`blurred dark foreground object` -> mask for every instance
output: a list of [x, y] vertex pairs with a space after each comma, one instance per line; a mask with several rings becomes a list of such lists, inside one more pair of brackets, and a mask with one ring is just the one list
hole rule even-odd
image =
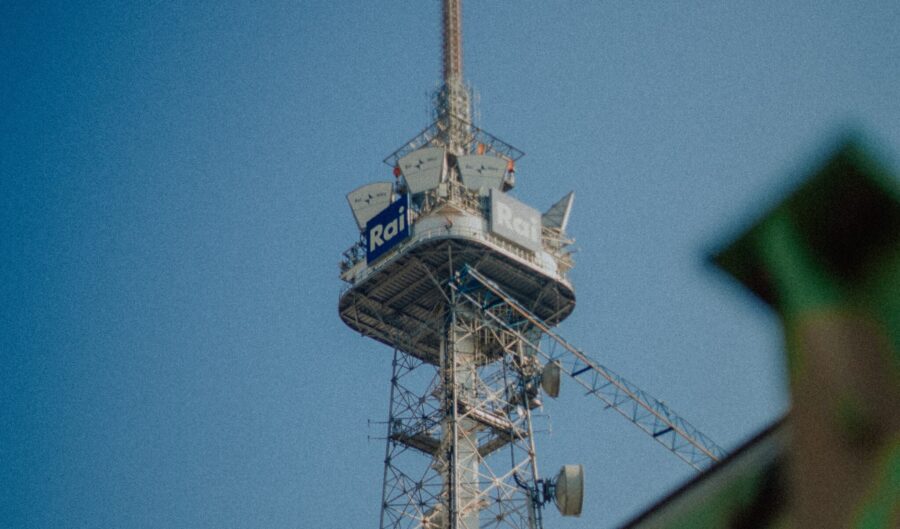
[[900, 529], [900, 185], [855, 139], [844, 142], [796, 191], [713, 257], [713, 261], [778, 312], [783, 325], [792, 403], [789, 416], [762, 432], [724, 460], [628, 524], [628, 528], [729, 528]]

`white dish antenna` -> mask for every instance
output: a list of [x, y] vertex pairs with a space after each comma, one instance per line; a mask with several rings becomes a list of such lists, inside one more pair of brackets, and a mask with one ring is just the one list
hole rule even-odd
[[362, 186], [347, 194], [347, 199], [360, 230], [364, 229], [367, 222], [391, 203], [393, 184], [390, 182], [377, 182]]
[[542, 371], [541, 382], [541, 386], [545, 393], [552, 398], [558, 398], [560, 387], [560, 375], [561, 371], [560, 364], [556, 361], [551, 361], [545, 365]]
[[574, 198], [574, 192], [570, 192], [549, 208], [542, 216], [542, 225], [549, 228], [556, 228], [565, 231], [569, 218]]
[[583, 476], [583, 469], [582, 465], [564, 465], [560, 471], [556, 478], [555, 495], [555, 502], [560, 512], [564, 516], [580, 516], [582, 510], [584, 481]]
[[437, 147], [427, 147], [412, 152], [399, 160], [398, 165], [406, 181], [409, 191], [414, 194], [424, 192], [438, 187], [446, 171], [446, 158], [444, 149]]
[[460, 174], [464, 185], [469, 189], [477, 191], [481, 189], [501, 189], [503, 178], [506, 171], [507, 160], [493, 156], [483, 155], [465, 155], [457, 157]]

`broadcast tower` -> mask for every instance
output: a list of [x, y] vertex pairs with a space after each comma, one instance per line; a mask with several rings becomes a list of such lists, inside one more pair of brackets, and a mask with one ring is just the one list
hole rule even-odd
[[553, 501], [564, 516], [581, 514], [583, 481], [581, 465], [567, 465], [551, 478], [541, 478], [535, 453], [533, 411], [541, 406], [541, 392], [555, 398], [564, 372], [698, 469], [721, 456], [721, 450], [662, 404], [586, 356], [551, 330], [574, 310], [576, 295], [566, 273], [573, 267], [566, 230], [574, 194], [569, 192], [543, 214], [507, 194], [516, 184], [515, 163], [523, 153], [472, 124], [470, 91], [462, 77], [461, 0], [443, 0], [443, 83], [434, 95], [434, 123], [384, 160], [393, 170], [394, 180], [367, 184], [347, 194], [361, 236], [343, 255], [340, 278], [346, 283], [339, 300], [339, 315], [349, 327], [394, 349], [379, 528], [470, 529], [494, 527], [542, 529], [542, 508]]

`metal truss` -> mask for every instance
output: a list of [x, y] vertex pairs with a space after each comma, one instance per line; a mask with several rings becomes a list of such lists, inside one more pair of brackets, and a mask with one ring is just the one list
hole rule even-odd
[[[467, 121], [462, 124], [469, 128], [470, 134], [467, 142], [463, 147], [465, 154], [471, 154], [476, 153], [479, 144], [484, 146], [485, 153], [494, 155], [515, 161], [524, 156], [524, 152], [508, 144]], [[396, 167], [400, 158], [420, 148], [431, 146], [444, 146], [442, 133], [443, 129], [438, 119], [384, 159], [384, 163], [391, 167]]]
[[483, 152], [515, 161], [524, 154], [520, 151], [472, 125], [470, 88], [463, 82], [462, 60], [461, 0], [443, 0], [442, 5], [442, 37], [443, 75], [442, 84], [433, 95], [434, 122], [405, 145], [387, 157], [384, 162], [392, 167], [396, 167], [398, 160], [410, 152], [426, 146], [441, 146], [447, 148], [454, 154], [474, 154], [480, 145]]
[[[442, 503], [441, 498], [445, 480], [433, 464], [422, 464], [421, 452], [440, 458], [435, 447], [425, 443], [439, 435], [441, 416], [441, 401], [436, 395], [440, 383], [432, 366], [411, 355], [395, 349], [391, 382], [391, 400], [385, 461], [380, 528], [421, 528], [423, 520]], [[419, 437], [421, 442], [414, 442]]]
[[663, 403], [591, 358], [558, 335], [545, 323], [490, 280], [471, 267], [465, 267], [457, 277], [454, 288], [459, 298], [466, 301], [500, 329], [513, 334], [547, 362], [556, 362], [561, 369], [586, 389], [587, 393], [595, 396], [639, 427], [677, 456], [698, 470], [702, 470], [725, 456], [725, 452], [698, 429], [676, 414]]
[[541, 520], [533, 496], [538, 478], [534, 446], [531, 409], [538, 404], [536, 388], [533, 382], [541, 364], [519, 337], [460, 304], [450, 303], [444, 316], [445, 340], [439, 366], [396, 347], [394, 353], [380, 528], [467, 529], [486, 528], [541, 529]]

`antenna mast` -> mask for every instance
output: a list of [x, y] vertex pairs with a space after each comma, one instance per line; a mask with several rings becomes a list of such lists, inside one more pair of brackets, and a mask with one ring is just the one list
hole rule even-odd
[[461, 20], [461, 4], [459, 0], [444, 0], [442, 8], [443, 32], [443, 80], [445, 84], [449, 84], [450, 80], [462, 78]]
[[461, 0], [442, 0], [443, 76], [443, 83], [435, 95], [435, 108], [437, 124], [441, 141], [452, 154], [460, 155], [465, 153], [466, 147], [471, 138], [471, 112], [469, 90], [463, 81], [462, 64], [461, 9]]

